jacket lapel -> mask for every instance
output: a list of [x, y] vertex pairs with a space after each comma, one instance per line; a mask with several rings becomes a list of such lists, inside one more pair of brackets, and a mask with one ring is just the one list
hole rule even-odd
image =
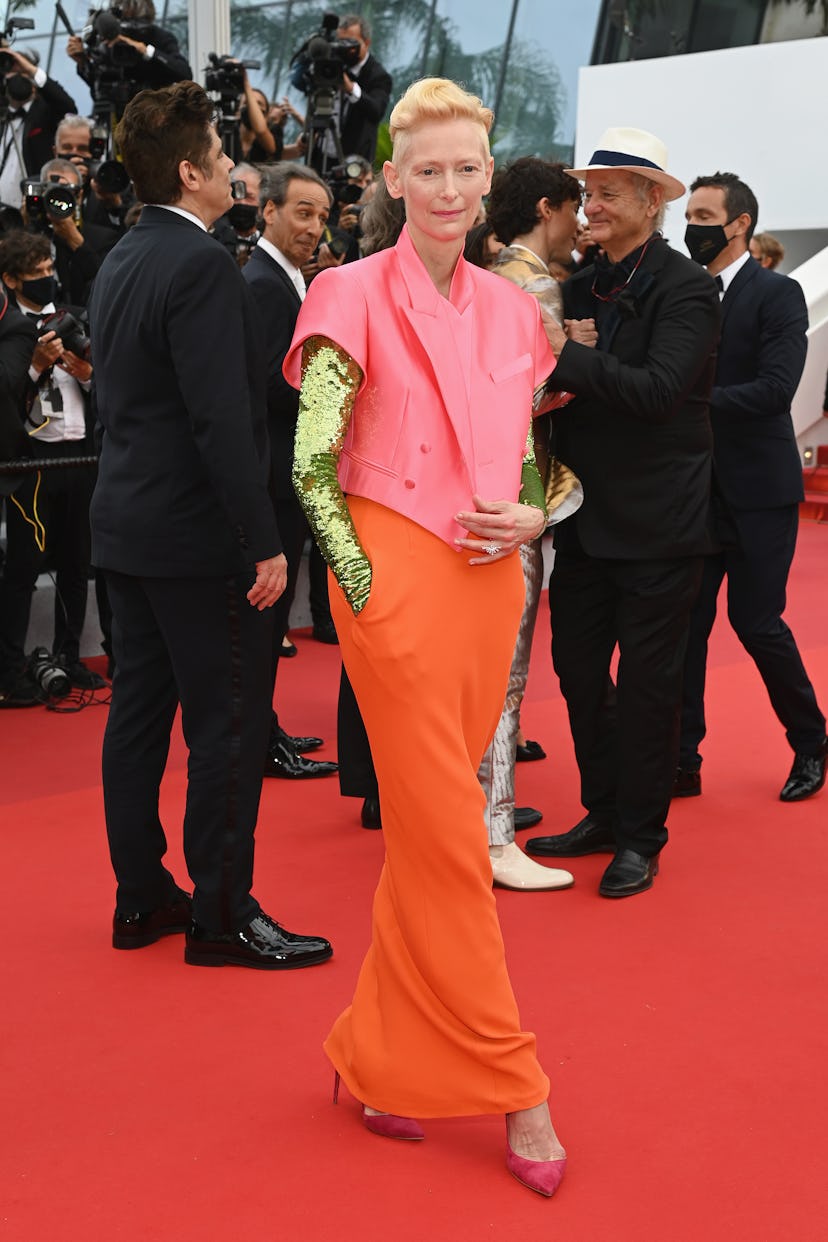
[[401, 308], [420, 344], [444, 404], [464, 459], [467, 463], [475, 461], [470, 409], [471, 358], [461, 356], [459, 344], [468, 335], [464, 330], [454, 334], [446, 320], [446, 315], [458, 314], [461, 319], [474, 315], [473, 293], [474, 286], [461, 256], [452, 281], [450, 306], [441, 306], [442, 299], [415, 250], [405, 227], [395, 248], [400, 272], [408, 293], [409, 305], [403, 304]]
[[722, 299], [722, 331], [734, 304], [738, 301], [743, 290], [747, 288], [760, 268], [754, 259], [750, 258], [738, 271], [728, 287]]
[[292, 295], [297, 305], [301, 307], [301, 299], [295, 285], [281, 265], [261, 247], [257, 246], [247, 262], [254, 262], [263, 263], [270, 272], [275, 273], [285, 287]]

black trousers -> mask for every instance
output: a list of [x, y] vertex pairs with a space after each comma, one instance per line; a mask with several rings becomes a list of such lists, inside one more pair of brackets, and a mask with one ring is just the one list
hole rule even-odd
[[269, 731], [272, 610], [256, 611], [245, 598], [253, 576], [193, 579], [139, 578], [106, 571], [107, 589], [113, 612], [113, 643], [116, 664], [110, 711], [103, 744], [103, 787], [110, 853], [118, 884], [116, 905], [123, 912], [149, 911], [166, 902], [176, 885], [162, 861], [168, 847], [159, 815], [159, 789], [168, 756], [171, 726], [179, 703], [189, 755], [187, 796], [183, 830], [185, 860], [194, 888], [194, 919], [210, 931], [235, 931], [246, 925], [260, 908], [251, 894], [256, 823]]
[[[56, 583], [53, 654], [62, 655], [71, 663], [77, 662], [86, 613], [91, 549], [89, 506], [96, 479], [95, 467], [48, 467], [40, 476], [29, 474], [6, 501], [7, 549], [5, 566], [0, 588], [0, 672], [6, 674], [23, 664], [34, 587], [46, 559], [54, 566]], [[46, 443], [32, 441], [32, 453], [39, 458], [83, 457], [93, 452], [87, 440]], [[36, 515], [46, 533], [46, 556], [39, 550], [32, 521]]]
[[[558, 551], [549, 585], [553, 662], [567, 706], [581, 781], [581, 798], [586, 809], [614, 830], [618, 850], [628, 848], [649, 857], [658, 852], [667, 841], [666, 820], [677, 761], [682, 673], [690, 612], [699, 584], [703, 558], [615, 561]], [[611, 685], [610, 666], [616, 646], [619, 654], [616, 686]]]
[[362, 716], [344, 665], [342, 665], [337, 710], [337, 755], [339, 766], [339, 784], [341, 795], [361, 798], [378, 797], [378, 784], [369, 742]]
[[752, 658], [767, 689], [773, 709], [785, 730], [792, 750], [816, 755], [825, 739], [826, 723], [792, 634], [782, 617], [786, 604], [787, 580], [795, 549], [798, 526], [798, 506], [765, 510], [728, 512], [727, 521], [722, 552], [705, 559], [701, 588], [692, 613], [685, 665], [679, 764], [688, 769], [700, 767], [699, 746], [706, 733], [704, 702], [708, 640], [716, 616], [719, 588], [726, 575], [728, 618], [741, 643]]
[[[274, 696], [283, 639], [288, 630], [290, 611], [295, 595], [302, 554], [309, 530], [305, 515], [295, 495], [291, 494], [284, 496], [271, 496], [283, 550], [287, 563], [287, 581], [285, 590], [273, 607], [272, 647], [270, 660], [271, 686], [271, 700]], [[272, 727], [274, 731], [279, 727], [278, 715], [274, 709], [272, 715]]]

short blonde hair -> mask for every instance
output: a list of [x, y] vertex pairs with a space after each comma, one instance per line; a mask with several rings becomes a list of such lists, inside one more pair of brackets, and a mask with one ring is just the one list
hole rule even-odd
[[480, 99], [449, 79], [439, 78], [424, 78], [412, 84], [392, 110], [389, 125], [393, 148], [392, 161], [396, 163], [403, 155], [412, 131], [424, 123], [441, 120], [467, 120], [480, 125], [485, 154], [489, 154], [488, 136], [494, 120], [494, 113], [482, 103]]

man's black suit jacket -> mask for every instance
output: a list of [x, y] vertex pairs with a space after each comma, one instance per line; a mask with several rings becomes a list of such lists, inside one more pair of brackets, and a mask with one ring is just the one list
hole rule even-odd
[[[611, 313], [616, 325], [598, 350], [568, 340], [548, 385], [556, 391], [571, 391], [577, 397], [555, 416], [555, 454], [580, 477], [585, 495], [581, 509], [557, 528], [556, 547], [565, 551], [576, 533], [582, 548], [589, 556], [616, 559], [654, 559], [701, 555], [713, 550], [710, 529], [712, 435], [708, 407], [720, 315], [717, 289], [712, 277], [657, 236]], [[598, 304], [592, 292], [594, 268], [590, 265], [563, 284], [565, 318], [594, 318]]]
[[242, 272], [259, 309], [264, 334], [267, 375], [267, 405], [271, 460], [271, 487], [274, 497], [279, 499], [294, 498], [291, 476], [294, 454], [294, 443], [299, 405], [299, 392], [284, 379], [282, 364], [290, 346], [301, 304], [299, 294], [285, 271], [261, 246], [256, 246]]
[[802, 288], [787, 276], [761, 267], [753, 258], [748, 258], [728, 287], [722, 302], [722, 325], [715, 379], [711, 397], [711, 414], [714, 436], [714, 470], [716, 485], [730, 507], [742, 510], [773, 508], [796, 504], [804, 498], [802, 468], [791, 417], [791, 404], [804, 368], [807, 346], [808, 315]]
[[376, 58], [370, 54], [359, 73], [354, 79], [360, 85], [361, 99], [347, 106], [341, 128], [341, 139], [343, 151], [346, 158], [351, 155], [360, 155], [373, 163], [377, 139], [377, 130], [387, 108], [392, 88], [392, 78]]
[[98, 482], [92, 504], [93, 560], [98, 567], [136, 576], [220, 577], [244, 572], [281, 551], [267, 483], [268, 455], [262, 348], [258, 315], [236, 264], [223, 248], [194, 222], [160, 207], [145, 206], [139, 222], [104, 259], [90, 301], [90, 326], [98, 415], [103, 430]]
[[43, 86], [37, 89], [30, 105], [26, 111], [22, 126], [21, 151], [27, 175], [37, 177], [43, 165], [53, 157], [55, 132], [60, 120], [68, 113], [74, 114], [78, 111], [75, 102], [56, 81], [48, 77]]

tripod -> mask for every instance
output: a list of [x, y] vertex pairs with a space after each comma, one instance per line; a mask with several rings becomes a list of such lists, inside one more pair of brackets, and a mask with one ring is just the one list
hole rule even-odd
[[[304, 134], [306, 141], [304, 160], [306, 165], [311, 165], [324, 177], [331, 166], [344, 164], [344, 157], [340, 134], [335, 115], [336, 100], [339, 95], [339, 89], [325, 86], [316, 88], [308, 95], [308, 106]], [[331, 155], [325, 140], [325, 135], [330, 135], [335, 155]]]

